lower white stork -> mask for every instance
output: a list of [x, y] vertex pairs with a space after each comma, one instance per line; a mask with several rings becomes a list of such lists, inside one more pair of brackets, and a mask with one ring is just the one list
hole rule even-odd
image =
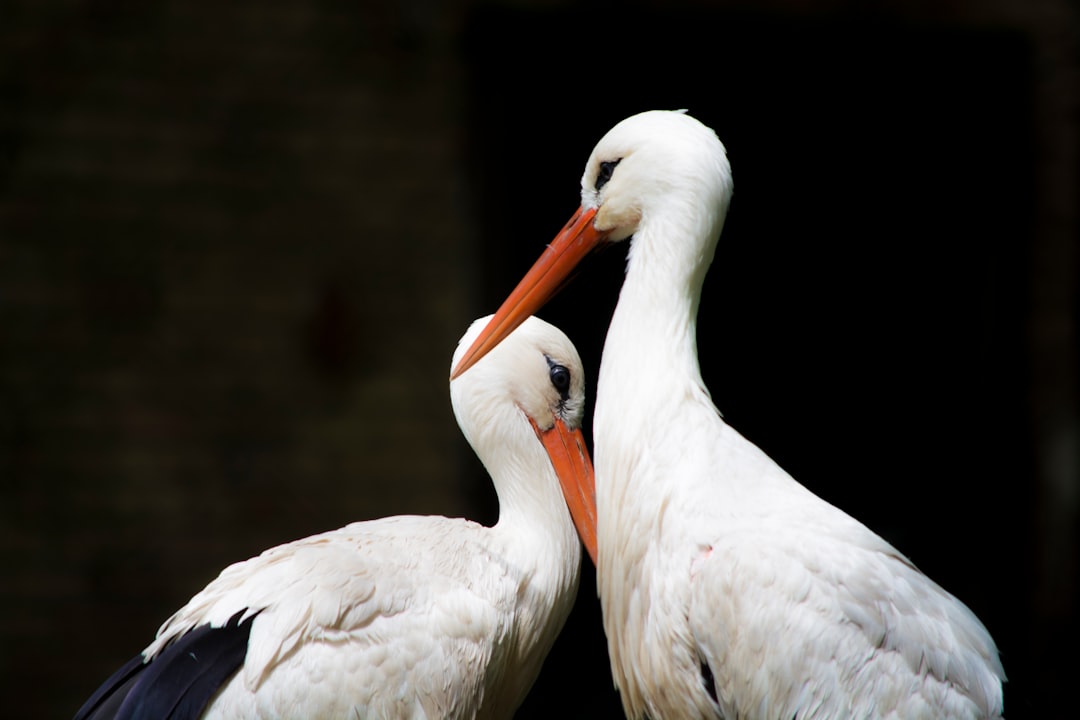
[[633, 718], [724, 718], [746, 720], [924, 718], [928, 720], [996, 718], [1003, 712], [1003, 673], [993, 639], [973, 613], [866, 526], [811, 493], [723, 420], [702, 380], [696, 349], [696, 320], [701, 290], [728, 208], [733, 183], [725, 149], [712, 130], [684, 113], [653, 111], [619, 122], [594, 148], [581, 180], [582, 207], [516, 288], [453, 374], [457, 376], [546, 301], [582, 257], [600, 243], [631, 239], [625, 279], [606, 338], [599, 375], [594, 427], [598, 521], [598, 584], [613, 673], [626, 713]]
[[[500, 515], [494, 527], [437, 516], [398, 516], [362, 522], [269, 549], [257, 557], [230, 566], [162, 625], [153, 643], [105, 682], [75, 715], [76, 720], [111, 718], [227, 718], [231, 720], [262, 718], [507, 718], [520, 706], [571, 609], [577, 591], [581, 554], [575, 523], [588, 529], [595, 525], [591, 464], [579, 429], [585, 400], [581, 359], [564, 333], [536, 318], [529, 320], [468, 377], [450, 382], [451, 401], [460, 427], [491, 476], [498, 495]], [[459, 343], [454, 363], [487, 321], [476, 321]], [[586, 536], [589, 551], [595, 552], [593, 538]]]

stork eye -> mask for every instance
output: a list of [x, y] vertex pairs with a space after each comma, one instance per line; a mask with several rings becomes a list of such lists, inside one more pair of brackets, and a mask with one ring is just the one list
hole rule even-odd
[[549, 375], [550, 380], [553, 386], [564, 400], [568, 399], [571, 380], [570, 372], [565, 366], [554, 364], [550, 366]]
[[621, 162], [621, 158], [618, 160], [601, 162], [600, 167], [595, 185], [595, 189], [598, 193], [605, 184], [610, 180], [616, 166]]

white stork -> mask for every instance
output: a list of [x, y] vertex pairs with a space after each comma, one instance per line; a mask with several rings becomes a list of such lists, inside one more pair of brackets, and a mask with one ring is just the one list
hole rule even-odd
[[631, 239], [624, 283], [607, 333], [599, 375], [594, 426], [598, 523], [598, 586], [613, 675], [627, 714], [633, 718], [819, 719], [824, 718], [998, 718], [1003, 711], [1003, 672], [993, 640], [974, 613], [918, 570], [905, 556], [858, 521], [812, 494], [723, 420], [702, 380], [696, 350], [696, 319], [704, 276], [712, 261], [732, 193], [732, 177], [724, 148], [712, 130], [682, 112], [652, 111], [620, 121], [594, 148], [581, 180], [581, 207], [513, 292], [454, 373], [455, 378], [547, 300], [583, 256], [600, 243]]
[[[493, 527], [439, 516], [398, 516], [362, 522], [269, 549], [257, 557], [230, 566], [162, 625], [153, 643], [105, 682], [77, 713], [76, 720], [108, 718], [228, 718], [410, 719], [417, 718], [509, 718], [524, 700], [571, 609], [577, 591], [581, 554], [575, 526], [595, 527], [591, 465], [580, 430], [584, 401], [584, 380], [578, 352], [562, 332], [539, 319], [529, 319], [507, 340], [504, 350], [450, 385], [451, 402], [461, 429], [490, 474], [499, 498], [499, 520]], [[487, 319], [474, 322], [457, 347], [455, 363]]]

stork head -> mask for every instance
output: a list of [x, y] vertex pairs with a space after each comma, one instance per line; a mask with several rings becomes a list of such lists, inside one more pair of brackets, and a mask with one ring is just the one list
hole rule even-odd
[[643, 219], [676, 214], [683, 216], [700, 212], [699, 208], [715, 207], [721, 199], [725, 205], [731, 191], [731, 175], [724, 147], [712, 130], [682, 111], [648, 111], [629, 117], [616, 125], [598, 142], [588, 160], [581, 181], [581, 208], [584, 214], [595, 209], [592, 225], [598, 236], [607, 241], [620, 241], [635, 235]]
[[[529, 317], [468, 373], [451, 381], [450, 388], [453, 409], [462, 431], [495, 480], [507, 466], [515, 476], [545, 479], [547, 475], [535, 471], [535, 466], [545, 459], [533, 449], [541, 447], [557, 477], [573, 521], [590, 557], [596, 559], [596, 514], [593, 469], [581, 429], [585, 403], [583, 367], [576, 348], [559, 329], [535, 317]], [[490, 320], [489, 316], [474, 321], [459, 343], [452, 362], [455, 366]]]
[[692, 262], [710, 261], [731, 194], [731, 174], [724, 147], [712, 130], [682, 111], [648, 111], [628, 118], [615, 125], [594, 147], [581, 180], [581, 206], [540, 257], [454, 367], [451, 377], [458, 377], [550, 299], [582, 259], [600, 244], [624, 240], [643, 232], [646, 227], [665, 230], [651, 235], [667, 242], [686, 242], [678, 251]]

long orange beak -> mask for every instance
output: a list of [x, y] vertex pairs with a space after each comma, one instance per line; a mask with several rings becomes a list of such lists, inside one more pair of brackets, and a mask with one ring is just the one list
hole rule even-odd
[[585, 256], [605, 239], [608, 233], [597, 231], [592, 223], [597, 209], [584, 210], [580, 207], [508, 297], [453, 370], [451, 380], [462, 374], [504, 339], [527, 318], [541, 308], [562, 286], [564, 281]]
[[591, 460], [580, 429], [572, 430], [561, 420], [556, 418], [552, 427], [542, 431], [530, 417], [534, 430], [544, 446], [559, 479], [565, 500], [578, 533], [587, 552], [595, 565], [597, 558], [597, 542], [596, 533], [597, 523], [594, 474]]

